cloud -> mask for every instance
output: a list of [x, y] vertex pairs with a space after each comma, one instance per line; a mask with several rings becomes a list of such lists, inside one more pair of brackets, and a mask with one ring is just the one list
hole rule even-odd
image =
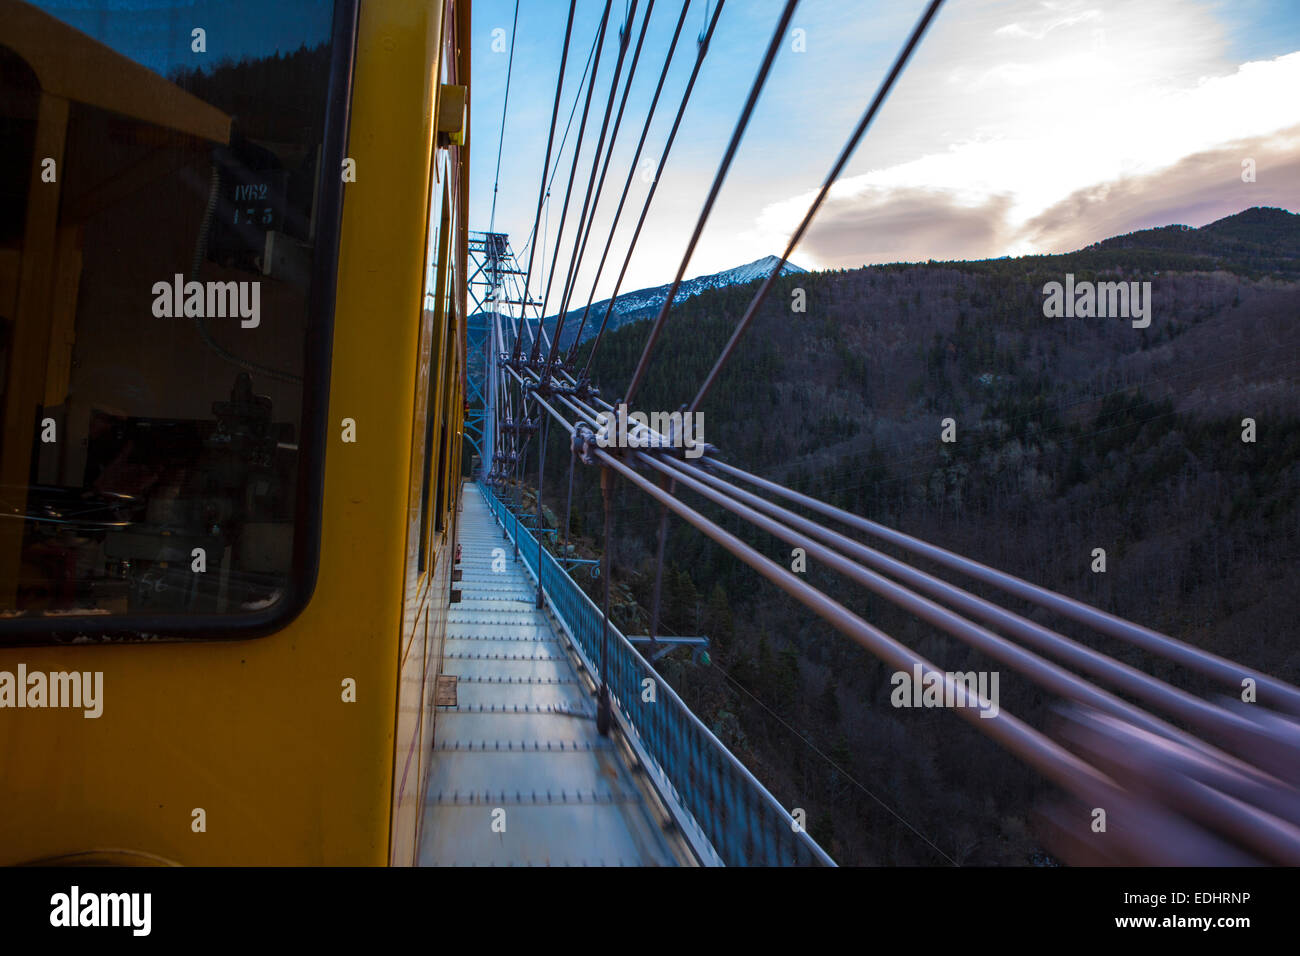
[[[881, 261], [1051, 252], [1165, 221], [1204, 222], [1249, 205], [1297, 205], [1280, 191], [1293, 154], [1278, 132], [1300, 125], [1300, 55], [1294, 4], [1226, 3], [1213, 0], [965, 0], [944, 6], [794, 259], [810, 267]], [[799, 14], [811, 41], [806, 56], [783, 51], [686, 275], [705, 274], [781, 251], [915, 19], [921, 5], [822, 2]], [[673, 276], [779, 8], [780, 0], [754, 0], [723, 29], [708, 58], [632, 261], [623, 289], [662, 284]], [[531, 229], [561, 33], [537, 11], [526, 29], [547, 42], [522, 45], [538, 59], [510, 99], [511, 148], [504, 156], [496, 228], [512, 234], [517, 250]], [[680, 52], [646, 148], [660, 149], [692, 57]], [[609, 294], [645, 188], [637, 179], [596, 298]], [[476, 208], [486, 215], [496, 172], [482, 149], [471, 180]], [[1241, 185], [1236, 149], [1260, 149], [1258, 183]], [[509, 22], [509, 3], [487, 0], [475, 8], [475, 24]], [[610, 179], [597, 215], [596, 238], [605, 235], [618, 179]], [[475, 130], [495, 143], [499, 114], [477, 109]], [[482, 71], [496, 85], [480, 100], [500, 104], [505, 65]], [[639, 77], [630, 106], [648, 105], [653, 76]], [[631, 156], [634, 126], [626, 125], [612, 171]], [[549, 208], [548, 263], [560, 217], [560, 191]], [[599, 251], [588, 248], [579, 289], [587, 290]], [[650, 29], [666, 45], [672, 17]]]
[[968, 204], [951, 192], [921, 188], [888, 189], [870, 186], [851, 196], [829, 197], [800, 247], [800, 258], [824, 267], [855, 267], [868, 263], [989, 256], [1005, 242], [1007, 229], [1006, 215], [1012, 201], [1006, 196], [991, 196], [976, 204]]
[[1100, 10], [1090, 9], [1074, 15], [1049, 18], [1034, 26], [1027, 27], [1019, 22], [1012, 22], [994, 31], [996, 36], [1012, 37], [1042, 40], [1050, 33], [1058, 28], [1074, 26], [1080, 23], [1099, 20], [1101, 16]]
[[[1148, 175], [1122, 178], [1074, 192], [1030, 220], [1018, 236], [1030, 245], [1045, 252], [1069, 251], [1106, 237], [1155, 226], [1176, 223], [1200, 226], [1252, 206], [1276, 206], [1296, 211], [1300, 206], [1300, 125], [1277, 135], [1246, 140], [1188, 156], [1166, 169]], [[1243, 159], [1255, 159], [1256, 181], [1248, 184], [1241, 179]]]
[[[867, 263], [996, 257], [1023, 248], [1045, 253], [1069, 252], [1110, 236], [1172, 223], [1200, 226], [1252, 206], [1276, 206], [1296, 211], [1300, 205], [1300, 125], [1278, 134], [1244, 140], [1188, 156], [1167, 168], [1142, 175], [1121, 177], [1073, 191], [1020, 225], [1010, 219], [1015, 199], [1006, 192], [979, 198], [949, 190], [918, 187], [893, 188], [866, 186], [831, 194], [800, 247], [800, 258], [823, 268], [854, 267]], [[1256, 182], [1242, 182], [1242, 160], [1255, 159]], [[806, 205], [801, 196], [789, 206]]]
[[[1091, 89], [1074, 74], [1065, 88], [1052, 82], [1061, 67], [1038, 58], [997, 64], [965, 79], [969, 87], [992, 83], [1018, 87], [1033, 78], [1009, 115], [1001, 102], [982, 112], [979, 96], [966, 102], [971, 115], [952, 145], [891, 165], [881, 165], [837, 182], [802, 247], [806, 257], [826, 266], [935, 258], [970, 258], [1066, 251], [1121, 232], [1178, 221], [1196, 226], [1253, 205], [1296, 206], [1300, 141], [1300, 101], [1286, 91], [1300, 89], [1300, 52], [1225, 68], [1221, 75], [1181, 77], [1181, 83], [1139, 84], [1113, 96], [1113, 75]], [[754, 234], [769, 237], [773, 246], [789, 235], [815, 195], [810, 191], [769, 203], [755, 219]], [[1241, 161], [1250, 156], [1258, 163], [1257, 183], [1241, 182]]]

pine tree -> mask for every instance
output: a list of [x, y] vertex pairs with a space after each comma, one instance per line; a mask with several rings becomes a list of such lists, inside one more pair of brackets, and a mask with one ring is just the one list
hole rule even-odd
[[716, 583], [710, 595], [705, 618], [705, 633], [718, 648], [725, 650], [730, 647], [733, 637], [733, 614], [725, 591], [720, 582]]

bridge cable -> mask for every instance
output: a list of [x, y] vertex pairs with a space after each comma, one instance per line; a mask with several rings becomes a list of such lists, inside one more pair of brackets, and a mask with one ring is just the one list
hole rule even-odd
[[604, 248], [592, 283], [592, 287], [573, 342], [565, 359], [566, 363], [572, 362], [582, 336], [600, 278], [607, 260], [630, 188], [636, 173], [637, 167], [684, 24], [691, 0], [685, 0], [649, 107], [637, 145], [631, 160], [627, 178], [614, 214]]
[[[632, 379], [624, 393], [623, 402], [630, 401], [644, 373], [656, 341], [672, 305], [688, 264], [741, 141], [797, 4], [799, 0], [788, 0], [773, 34], [709, 193], [666, 299], [652, 327]], [[657, 549], [656, 572], [652, 593], [650, 640], [654, 644], [658, 622], [668, 515], [666, 507], [661, 509]], [[675, 490], [675, 485], [669, 481], [662, 490], [670, 496]], [[614, 301], [611, 297], [610, 308]]]
[[757, 291], [735, 329], [687, 410], [688, 414], [698, 409], [719, 373], [766, 298], [769, 291], [823, 203], [829, 191], [847, 164], [941, 5], [944, 0], [932, 0], [914, 28], [906, 44], [896, 58], [892, 66], [825, 179], [817, 195], [790, 239], [782, 255]]
[[630, 403], [645, 373], [649, 360], [699, 239], [746, 130], [758, 98], [762, 90], [799, 0], [787, 0], [784, 8], [752, 86], [695, 227], [674, 280], [668, 291], [667, 297], [653, 325], [637, 366], [623, 396], [624, 401]]
[[966, 575], [1030, 603], [1046, 608], [1107, 635], [1169, 659], [1240, 690], [1242, 678], [1251, 677], [1259, 689], [1277, 697], [1280, 708], [1300, 715], [1300, 688], [1177, 640], [1020, 578], [991, 568], [955, 553], [858, 516], [713, 458], [709, 466], [765, 490], [950, 569]]
[[[548, 134], [547, 148], [541, 175], [541, 180], [533, 230], [535, 235], [540, 220], [543, 202], [547, 191], [546, 176], [549, 167], [563, 84], [564, 75], [570, 43], [577, 0], [570, 0], [565, 36], [558, 73], [550, 127]], [[528, 300], [535, 245], [530, 253], [524, 282], [525, 290], [524, 300]], [[521, 337], [516, 335], [514, 355], [518, 356]]]
[[[1114, 789], [1108, 778], [1058, 743], [1002, 709], [988, 719], [982, 719], [980, 704], [973, 691], [938, 669], [932, 662], [868, 623], [864, 619], [706, 517], [663, 491], [610, 451], [597, 447], [591, 450], [598, 463], [609, 468], [643, 492], [668, 507], [707, 536], [886, 663], [907, 674], [919, 666], [924, 675], [934, 675], [946, 692], [952, 694], [957, 715], [981, 730], [1055, 782], [1066, 786], [1085, 781], [1093, 793], [1102, 788]], [[576, 430], [543, 398], [535, 396], [538, 405], [560, 421], [570, 434]]]
[[[1253, 777], [1261, 777], [1251, 766], [1181, 729], [1080, 678], [1068, 670], [936, 603], [939, 598], [971, 615], [993, 623], [1041, 651], [1069, 661], [1074, 666], [1122, 685], [1125, 693], [1155, 701], [1181, 718], [1218, 735], [1230, 733], [1238, 739], [1260, 739], [1260, 728], [1245, 717], [1219, 707], [1002, 608], [784, 509], [697, 467], [689, 467], [671, 459], [660, 460], [642, 453], [639, 458], [661, 472], [671, 473], [691, 490], [740, 517], [758, 529], [805, 550], [808, 556], [983, 653], [1011, 667], [1057, 695], [1122, 718], [1137, 727], [1192, 748]], [[907, 586], [882, 576], [884, 570]]]
[[[547, 360], [547, 376], [557, 357], [560, 340], [572, 295], [577, 283], [578, 273], [595, 222], [597, 209], [612, 159], [619, 132], [653, 10], [654, 0], [649, 0], [617, 112], [611, 131], [593, 196], [591, 181], [588, 185], [588, 195], [591, 199], [590, 216], [586, 214], [586, 205], [584, 201], [584, 213], [579, 220], [580, 245], [576, 241], [558, 312], [558, 319], [550, 353]], [[627, 32], [631, 26], [630, 18], [621, 37], [622, 47], [611, 90], [601, 135], [602, 143], [615, 95], [623, 57], [627, 44]], [[636, 0], [631, 3], [631, 17], [635, 16]], [[598, 142], [597, 161], [602, 147]], [[595, 176], [596, 166], [594, 162], [591, 175]]]
[[[576, 113], [578, 104], [581, 100], [581, 93], [585, 86], [586, 80], [595, 51], [594, 45], [590, 50], [582, 73], [579, 79], [573, 102], [560, 145], [556, 153], [557, 161], [551, 172], [551, 176], [545, 187], [546, 194], [549, 196], [560, 168], [558, 157], [563, 155]], [[536, 226], [535, 224], [519, 253], [520, 257], [529, 250], [531, 244], [536, 236]]]
[[[1250, 777], [1259, 773], [1231, 756], [1077, 678], [1060, 668], [875, 573], [883, 570], [916, 590], [960, 609], [1094, 675], [1106, 678], [1132, 696], [1148, 699], [1217, 737], [1229, 733], [1239, 742], [1246, 739], [1257, 746], [1265, 732], [1250, 720], [1196, 697], [1033, 622], [751, 494], [697, 466], [689, 467], [671, 458], [661, 462], [643, 452], [637, 457], [666, 476], [681, 480], [698, 493], [731, 510], [751, 524], [800, 547], [810, 548], [826, 563], [894, 603], [1024, 673], [1060, 695], [1116, 715], [1145, 730], [1200, 751]], [[708, 465], [773, 490], [780, 487], [710, 458]], [[1275, 693], [1294, 689], [1257, 672], [1244, 672]], [[792, 538], [797, 528], [843, 553], [827, 553], [807, 538]], [[933, 547], [891, 531], [886, 540], [906, 548], [909, 540], [929, 550]], [[858, 517], [824, 506], [860, 528], [871, 524]], [[1231, 678], [1240, 677], [1240, 666], [1226, 660]], [[816, 501], [786, 490], [786, 494], [809, 506]], [[933, 560], [947, 553], [937, 548], [923, 553]], [[786, 523], [783, 529], [754, 508]], [[1086, 612], [1105, 617], [1097, 610], [1081, 604]], [[1154, 637], [1175, 644], [1181, 643], [1152, 632]], [[1034, 585], [1005, 576], [1029, 589]], [[1098, 627], [1089, 614], [1084, 622]], [[730, 500], [717, 498], [723, 492]]]
[[[543, 296], [541, 311], [538, 318], [539, 325], [543, 324], [550, 292], [553, 282], [577, 169], [581, 155], [583, 138], [599, 71], [599, 64], [603, 49], [603, 43], [608, 24], [612, 0], [606, 0], [604, 9], [595, 40], [595, 57], [575, 142], [575, 148], [560, 219], [552, 261]], [[528, 361], [536, 363], [539, 353], [539, 342], [535, 341]]]
[[939, 846], [842, 766], [787, 721], [776, 711], [736, 679], [733, 675], [713, 661], [710, 666], [765, 711], [773, 719], [781, 725], [833, 769], [856, 787], [954, 867], [961, 865], [943, 851]]
[[[582, 94], [599, 45], [593, 42], [574, 94], [573, 102], [559, 148], [555, 153], [556, 160], [545, 188], [545, 216], [542, 225], [542, 263], [546, 261], [546, 238], [549, 232], [549, 217], [550, 201], [554, 184], [561, 167], [560, 159], [563, 155], [576, 114], [578, 104], [583, 98]], [[549, 337], [546, 332], [542, 314], [544, 304], [540, 299], [534, 300], [525, 296], [529, 303], [537, 308], [536, 328], [528, 324], [525, 311], [521, 310], [522, 320], [529, 334], [530, 353], [534, 342], [540, 341], [549, 347]], [[536, 234], [536, 223], [525, 245], [526, 249], [532, 244]], [[513, 350], [511, 360], [518, 361], [520, 350]], [[557, 234], [556, 251], [558, 255], [559, 238]], [[542, 280], [539, 275], [539, 286]]]
[[512, 77], [513, 57], [520, 0], [516, 0], [514, 10], [511, 32], [511, 41], [509, 53], [506, 83], [503, 98], [502, 116], [497, 159], [489, 224], [489, 233], [494, 233], [495, 213], [499, 183], [501, 161], [503, 150], [509, 92]]
[[[979, 645], [986, 652], [1004, 647], [1000, 659], [1023, 665], [1018, 670], [1042, 664], [1055, 669], [1032, 675], [1042, 684], [1046, 679], [1050, 688], [1072, 699], [1098, 706], [1113, 701], [1113, 705], [1101, 707], [1115, 715], [1117, 707], [1125, 718], [1133, 719], [1133, 707], [915, 593], [865, 568], [836, 551], [835, 547], [865, 560], [867, 555], [877, 553], [698, 469], [673, 463], [671, 465], [640, 451], [635, 457], [661, 472], [685, 480], [693, 490], [736, 514], [751, 526], [786, 539], [804, 542], [794, 530], [754, 510], [761, 506], [770, 515], [776, 515], [784, 521], [799, 523], [805, 532], [832, 543], [831, 548], [814, 545], [813, 550], [831, 566], [929, 621], [933, 617], [947, 622], [938, 626], [954, 634], [954, 627], [969, 641], [980, 638], [986, 643]], [[1242, 674], [1255, 678], [1260, 687], [1282, 698], [1286, 710], [1291, 710], [1300, 698], [1300, 692], [1288, 684], [773, 484], [710, 458], [708, 464], [900, 545], [950, 568], [955, 568], [1014, 595], [1092, 625], [1095, 628], [1235, 685]], [[970, 691], [951, 680], [914, 652], [907, 650], [827, 596], [785, 571], [785, 569], [765, 558], [754, 549], [660, 489], [658, 489], [634, 471], [623, 461], [605, 451], [595, 452], [604, 469], [613, 469], [666, 508], [668, 507], [765, 577], [869, 649], [877, 656], [892, 664], [910, 663], [927, 671], [926, 676], [944, 677], [945, 690], [950, 690], [963, 707], [970, 707]], [[1185, 809], [1189, 807], [1201, 819], [1223, 822], [1225, 833], [1268, 855], [1270, 850], [1287, 861], [1294, 858], [1299, 844], [1294, 826], [1289, 827], [1272, 813], [1272, 806], [1263, 811], [1248, 805], [1243, 808], [1240, 799], [1245, 793], [1230, 789], [1238, 782], [1220, 775], [1209, 783], [1197, 784], [1196, 777], [1190, 790], [1185, 787], [1169, 799]], [[1103, 770], [1100, 770], [1008, 714], [992, 714], [995, 719], [986, 727], [973, 714], [959, 714], [1019, 756], [1044, 772], [1051, 779], [1086, 798], [1120, 800], [1123, 794], [1106, 774], [1115, 761], [1103, 761]], [[776, 265], [760, 293], [765, 292], [772, 280], [778, 274], [910, 54], [910, 50], [937, 8], [938, 2], [932, 4], [908, 49], [895, 64], [894, 69], [792, 241], [782, 263]], [[676, 284], [657, 320], [628, 393], [628, 398], [641, 377], [656, 333], [675, 297]], [[1001, 619], [1005, 626], [1009, 620], [1027, 620], [967, 594], [970, 602], [959, 606], [978, 617], [982, 601], [990, 615], [995, 611], [1005, 615]], [[575, 429], [564, 421], [563, 417], [537, 394], [525, 395], [535, 400], [539, 411], [538, 426], [544, 421], [540, 416], [543, 409], [562, 424], [571, 435]], [[930, 577], [895, 561], [894, 573], [914, 586], [926, 590], [916, 582]], [[967, 593], [931, 578], [934, 588], [941, 588], [950, 603], [960, 602], [959, 596]], [[752, 303], [721, 359], [725, 359], [759, 303]], [[578, 404], [561, 395], [560, 400], [582, 419], [586, 414], [580, 411]], [[721, 366], [721, 361], [715, 367], [693, 407], [703, 398], [703, 392], [712, 382]], [[1068, 647], [1074, 643], [1045, 629], [1039, 629], [1051, 637], [1060, 640], [1060, 647]], [[710, 492], [702, 482], [686, 476], [692, 472], [706, 479], [716, 490]], [[1138, 726], [1160, 735], [1162, 730], [1138, 718]], [[522, 452], [530, 442], [522, 441], [521, 454], [516, 458], [516, 475], [522, 470]], [[1230, 716], [1224, 729], [1241, 730]], [[516, 500], [521, 502], [522, 491], [518, 477], [516, 479]], [[707, 207], [691, 243], [697, 242]], [[1083, 651], [1093, 656], [1090, 659], [1111, 660], [1086, 649]], [[1255, 736], [1270, 734], [1271, 728], [1260, 728]], [[517, 371], [510, 371], [523, 387], [524, 381]], [[679, 283], [687, 263], [684, 262], [678, 276]], [[1202, 742], [1196, 740], [1185, 741], [1194, 747]], [[540, 480], [539, 481], [538, 507], [541, 509]], [[920, 577], [905, 577], [907, 571]], [[608, 610], [605, 611], [606, 628], [608, 628]], [[611, 542], [606, 542], [607, 559]], [[714, 196], [721, 181], [715, 182]], [[1002, 645], [990, 644], [988, 641], [1000, 641]], [[1259, 759], [1258, 748], [1251, 748]], [[1087, 754], [1094, 758], [1107, 755]], [[1286, 767], [1275, 768], [1285, 773]], [[570, 176], [570, 191], [572, 187], [572, 171]], [[1028, 640], [1026, 632], [1019, 635]], [[734, 135], [732, 148], [738, 139]], [[979, 717], [991, 716], [980, 712]], [[606, 587], [610, 584], [607, 573]], [[592, 94], [588, 91], [588, 104]], [[596, 163], [593, 159], [593, 176]], [[566, 277], [567, 284], [573, 277]], [[519, 506], [516, 507], [517, 523]], [[597, 159], [601, 148], [597, 147]]]
[[[1287, 863], [1300, 860], [1300, 820], [1291, 786], [1284, 781], [1295, 777], [1296, 760], [1290, 754], [1260, 753], [1260, 736], [1289, 750], [1279, 719], [1270, 715], [1258, 719], [1251, 740], [1232, 728], [1233, 743], [1269, 767], [1243, 777], [1232, 764], [1206, 762], [1206, 749], [1155, 736], [1151, 732], [1104, 715], [1096, 717], [1074, 710], [1068, 739], [1084, 745], [1085, 755], [1079, 756], [1004, 711], [988, 712], [973, 691], [845, 608], [682, 502], [663, 493], [621, 459], [603, 450], [593, 451], [601, 465], [612, 468], [826, 620], [904, 674], [919, 666], [928, 682], [932, 677], [954, 698], [961, 717], [1091, 806], [1110, 805], [1130, 807], [1134, 815], [1167, 827], [1179, 827], [1200, 838], [1207, 836], [1203, 826], [1235, 842], [1235, 846], [1214, 837], [1216, 859], [1243, 859], [1242, 850], [1256, 854], [1255, 859]], [[1154, 806], [1133, 805], [1126, 784], [1149, 785], [1151, 760], [1159, 760], [1173, 775], [1160, 778], [1162, 803]], [[715, 495], [713, 499], [754, 527], [782, 533], [782, 527], [735, 500]], [[1165, 847], [1144, 844], [1135, 850], [1154, 860], [1169, 859]], [[590, 417], [582, 402], [561, 395], [558, 400], [583, 419]], [[549, 403], [537, 402], [570, 433], [576, 432]], [[671, 459], [657, 460], [640, 451], [635, 457], [663, 471]], [[1085, 682], [1084, 696], [1095, 698], [1102, 693]], [[829, 562], [851, 570], [854, 562]], [[725, 482], [715, 482], [734, 493], [739, 490]], [[819, 550], [824, 559], [834, 558], [834, 552]], [[1120, 786], [1110, 775], [1120, 773]], [[953, 615], [949, 623], [965, 621]], [[1097, 747], [1112, 744], [1108, 752]]]
[[617, 295], [628, 268], [652, 201], [656, 192], [705, 56], [724, 5], [724, 0], [719, 0], [705, 37], [700, 43], [696, 61], [684, 92], [644, 203], [615, 286], [607, 303], [605, 313], [580, 377], [585, 378], [590, 368], [591, 362], [600, 343], [612, 312]]

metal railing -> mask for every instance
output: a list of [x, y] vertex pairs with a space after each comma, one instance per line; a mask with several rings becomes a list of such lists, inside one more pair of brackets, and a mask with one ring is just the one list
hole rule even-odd
[[[710, 731], [611, 622], [607, 676], [614, 708], [634, 750], [648, 763], [646, 770], [661, 796], [690, 817], [682, 822], [689, 840], [693, 828], [726, 865], [834, 865], [832, 860], [772, 795]], [[539, 548], [536, 538], [522, 525], [488, 485], [477, 484], [500, 526], [512, 537], [517, 535], [518, 552], [533, 579], [539, 578], [544, 595], [574, 643], [575, 649], [591, 674], [598, 674], [603, 623], [601, 611], [547, 550]]]

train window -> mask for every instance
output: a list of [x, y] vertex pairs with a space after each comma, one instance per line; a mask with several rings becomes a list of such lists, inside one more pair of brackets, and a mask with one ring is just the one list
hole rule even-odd
[[[447, 469], [447, 460], [450, 438], [447, 423], [452, 414], [451, 405], [454, 395], [454, 369], [452, 344], [456, 330], [455, 297], [448, 296], [449, 306], [445, 315], [443, 337], [448, 344], [443, 353], [444, 360], [442, 373], [443, 391], [442, 403], [443, 410], [439, 446], [438, 472], [440, 488], [435, 508], [435, 532], [442, 532], [449, 503], [449, 495], [453, 480]], [[455, 283], [454, 266], [450, 266], [451, 282]]]
[[316, 468], [314, 395], [321, 363], [312, 328], [328, 327], [332, 282], [337, 203], [323, 201], [338, 161], [325, 155], [327, 103], [341, 83], [331, 52], [351, 25], [335, 26], [333, 4], [309, 0], [158, 0], [138, 5], [112, 0], [0, 0], [0, 580], [0, 635], [67, 626], [120, 631], [112, 619], [173, 623], [183, 632], [201, 618], [218, 628], [271, 619], [307, 585], [295, 579], [295, 554], [313, 553], [320, 529], [301, 515], [300, 472]]
[[445, 354], [452, 347], [445, 331], [447, 309], [451, 226], [451, 206], [447, 188], [444, 184], [436, 243], [437, 256], [432, 273], [432, 287], [427, 301], [431, 300], [433, 315], [427, 403], [424, 439], [424, 450], [419, 570], [425, 570], [427, 563], [427, 552], [430, 542], [430, 515], [437, 507], [441, 474], [433, 471], [434, 441], [438, 417], [446, 415], [446, 404], [442, 397], [445, 390]]

